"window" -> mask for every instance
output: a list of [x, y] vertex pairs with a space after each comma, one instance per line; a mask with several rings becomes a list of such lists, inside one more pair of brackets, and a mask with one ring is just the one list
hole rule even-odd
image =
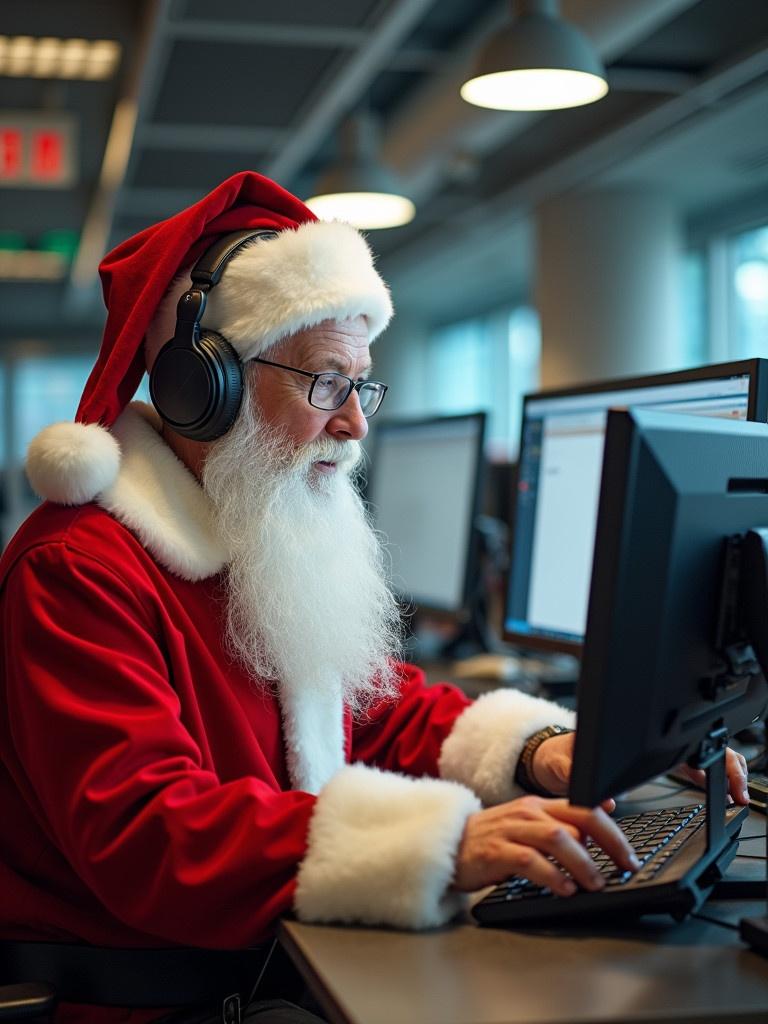
[[699, 257], [701, 272], [690, 266], [686, 269], [686, 313], [695, 312], [696, 294], [700, 295], [705, 312], [702, 333], [706, 337], [702, 358], [691, 362], [717, 362], [747, 358], [768, 357], [768, 224], [741, 231], [698, 233], [704, 247]]
[[[94, 354], [83, 354], [31, 357], [18, 360], [13, 366], [10, 402], [12, 411], [13, 461], [20, 466], [24, 463], [27, 447], [34, 436], [48, 424], [73, 419], [84, 387], [94, 363]], [[149, 401], [148, 379], [145, 375], [135, 397], [140, 400]]]
[[23, 464], [29, 442], [45, 426], [54, 422], [73, 419], [84, 385], [94, 361], [92, 355], [23, 358], [14, 364], [12, 377], [11, 400], [13, 423], [13, 461], [19, 465]]
[[768, 357], [768, 226], [736, 236], [732, 243], [733, 325], [733, 336], [730, 347], [733, 358]]
[[491, 458], [506, 461], [516, 457], [523, 394], [538, 387], [540, 355], [540, 333], [538, 315], [529, 306], [508, 308], [442, 328], [433, 333], [427, 345], [425, 406], [431, 414], [446, 415], [481, 410], [489, 412], [488, 453]]
[[[37, 502], [24, 473], [27, 446], [37, 433], [51, 423], [73, 419], [86, 381], [95, 360], [95, 351], [53, 354], [49, 352], [24, 352], [15, 358], [0, 359], [0, 548]], [[145, 375], [136, 395], [137, 399], [148, 401], [148, 381]]]
[[708, 359], [706, 316], [706, 266], [705, 253], [701, 248], [684, 253], [682, 265], [682, 306], [683, 358], [685, 366], [694, 366], [706, 363]]

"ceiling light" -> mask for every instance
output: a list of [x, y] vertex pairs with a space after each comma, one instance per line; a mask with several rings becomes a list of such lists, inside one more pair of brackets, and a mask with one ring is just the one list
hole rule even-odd
[[371, 230], [399, 226], [408, 223], [415, 216], [415, 205], [405, 194], [401, 184], [395, 174], [377, 160], [378, 148], [374, 121], [371, 116], [359, 114], [342, 125], [340, 143], [341, 153], [339, 162], [321, 178], [312, 197], [306, 200], [306, 204], [321, 220], [342, 220], [360, 229]]
[[513, 4], [514, 20], [491, 37], [480, 53], [473, 76], [461, 88], [461, 96], [473, 105], [502, 110], [541, 110], [562, 109], [591, 103], [603, 97], [608, 91], [605, 70], [590, 41], [573, 25], [559, 17], [557, 0], [518, 0]]
[[101, 80], [111, 77], [116, 70], [120, 55], [120, 45], [114, 40], [88, 40], [80, 38], [61, 39], [54, 37], [9, 36], [0, 35], [0, 76], [15, 77], [50, 78]]

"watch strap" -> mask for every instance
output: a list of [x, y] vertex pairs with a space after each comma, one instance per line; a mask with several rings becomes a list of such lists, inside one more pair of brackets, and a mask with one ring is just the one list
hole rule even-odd
[[532, 734], [526, 741], [519, 757], [515, 773], [515, 782], [523, 789], [534, 794], [544, 796], [551, 796], [550, 792], [538, 785], [534, 778], [532, 768], [533, 760], [536, 752], [543, 742], [553, 737], [574, 732], [573, 728], [557, 725], [549, 725]]

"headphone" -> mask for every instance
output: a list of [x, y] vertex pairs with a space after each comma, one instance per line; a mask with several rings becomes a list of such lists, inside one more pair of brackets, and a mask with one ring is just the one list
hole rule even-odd
[[182, 436], [198, 441], [211, 441], [225, 434], [233, 425], [241, 404], [243, 393], [243, 374], [241, 361], [233, 346], [221, 334], [207, 329], [201, 332], [200, 321], [206, 308], [208, 292], [217, 285], [229, 260], [251, 240], [276, 237], [278, 232], [273, 230], [246, 230], [225, 235], [210, 246], [194, 266], [191, 275], [192, 287], [179, 299], [174, 337], [163, 346], [154, 363], [150, 374], [149, 387], [151, 399], [161, 418]]

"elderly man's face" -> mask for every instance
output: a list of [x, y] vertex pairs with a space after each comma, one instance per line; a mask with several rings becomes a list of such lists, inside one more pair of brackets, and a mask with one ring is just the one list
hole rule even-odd
[[[327, 411], [310, 406], [307, 395], [312, 382], [310, 378], [268, 365], [256, 363], [258, 369], [252, 394], [262, 418], [267, 424], [279, 429], [298, 447], [325, 435], [341, 441], [364, 439], [368, 429], [367, 421], [362, 413], [357, 392], [353, 391], [343, 405], [337, 410]], [[371, 365], [366, 321], [362, 316], [344, 321], [327, 321], [298, 333], [265, 354], [265, 358], [314, 373], [337, 371], [355, 380], [368, 376]], [[322, 472], [333, 472], [333, 466], [318, 462], [317, 469]]]

